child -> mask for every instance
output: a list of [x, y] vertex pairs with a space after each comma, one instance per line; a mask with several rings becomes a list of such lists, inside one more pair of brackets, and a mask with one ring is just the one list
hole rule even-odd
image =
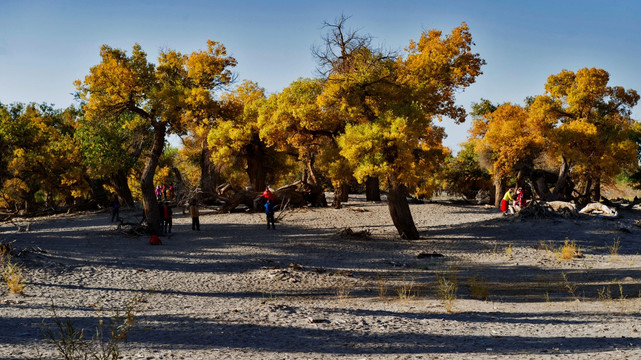
[[190, 215], [192, 219], [192, 230], [195, 230], [200, 231], [199, 216], [199, 211], [196, 200], [192, 200], [190, 203], [190, 207], [189, 209]]
[[275, 229], [274, 208], [272, 201], [268, 198], [267, 201], [264, 206], [265, 206], [265, 210], [267, 221], [267, 229], [270, 229], [270, 221], [272, 225], [272, 229]]

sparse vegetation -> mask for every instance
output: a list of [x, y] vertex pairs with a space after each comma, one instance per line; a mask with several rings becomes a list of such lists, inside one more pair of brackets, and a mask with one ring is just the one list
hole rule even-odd
[[505, 252], [506, 256], [510, 258], [512, 257], [513, 248], [513, 244], [511, 243], [506, 247]]
[[15, 262], [9, 253], [5, 255], [0, 256], [0, 263], [2, 270], [2, 277], [10, 292], [16, 294], [23, 294], [26, 286], [24, 273], [24, 269], [19, 263]]
[[336, 295], [340, 300], [348, 298], [353, 288], [353, 284], [346, 282], [348, 281], [341, 281], [336, 288]]
[[618, 260], [619, 256], [620, 244], [620, 236], [619, 238], [618, 236], [614, 238], [613, 243], [612, 245], [608, 245], [607, 247], [612, 260], [614, 261]]
[[468, 286], [473, 298], [484, 300], [488, 300], [487, 299], [489, 295], [486, 279], [482, 277], [477, 277], [475, 274], [468, 279]]
[[578, 300], [577, 292], [578, 288], [578, 286], [569, 280], [566, 273], [562, 271], [562, 274], [561, 272], [562, 278], [559, 284], [559, 288], [566, 291], [576, 300]]
[[458, 270], [453, 268], [449, 268], [443, 272], [436, 272], [437, 292], [437, 296], [443, 304], [445, 308], [448, 313], [452, 312], [454, 303], [457, 297], [458, 285]]
[[377, 283], [378, 287], [377, 288], [378, 292], [378, 296], [381, 298], [384, 298], [387, 294], [387, 283], [383, 280], [381, 276], [379, 275], [377, 279]]
[[574, 242], [576, 241], [571, 241], [567, 238], [566, 238], [563, 245], [557, 249], [553, 249], [553, 252], [559, 260], [571, 260], [575, 258], [582, 258], [583, 256], [582, 251], [581, 253], [579, 246]]
[[106, 321], [103, 317], [102, 308], [98, 309], [98, 318], [95, 333], [91, 339], [85, 338], [85, 329], [76, 327], [69, 318], [60, 319], [53, 303], [51, 308], [55, 326], [53, 327], [43, 321], [42, 330], [44, 335], [57, 349], [60, 357], [67, 360], [85, 359], [104, 360], [116, 360], [120, 358], [119, 344], [127, 339], [130, 333], [137, 323], [137, 316], [141, 309], [141, 305], [147, 302], [150, 293], [139, 293], [132, 296], [126, 304], [123, 311], [115, 310], [111, 318]]
[[406, 301], [415, 296], [416, 296], [415, 289], [414, 291], [415, 285], [413, 278], [411, 281], [403, 283], [403, 285], [395, 290], [397, 294], [399, 299], [403, 301]]

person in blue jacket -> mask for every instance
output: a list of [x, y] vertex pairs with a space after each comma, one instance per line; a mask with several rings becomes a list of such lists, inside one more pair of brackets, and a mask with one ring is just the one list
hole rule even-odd
[[275, 229], [274, 206], [270, 199], [267, 199], [267, 201], [264, 206], [267, 220], [267, 229], [270, 229], [270, 222], [273, 230], [274, 229]]

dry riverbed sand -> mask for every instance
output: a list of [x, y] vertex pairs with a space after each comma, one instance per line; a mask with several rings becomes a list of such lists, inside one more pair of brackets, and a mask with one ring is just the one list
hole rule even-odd
[[[13, 220], [19, 225], [31, 224], [30, 231], [17, 232], [16, 223], [0, 222], [0, 242], [15, 241], [12, 246], [23, 254], [16, 258], [26, 269], [27, 286], [24, 295], [10, 295], [5, 286], [0, 290], [0, 359], [53, 358], [57, 350], [42, 336], [41, 323], [53, 324], [52, 303], [59, 317], [68, 319], [91, 335], [97, 324], [99, 307], [106, 318], [121, 310], [134, 295], [152, 291], [137, 318], [140, 322], [120, 348], [124, 359], [309, 359], [332, 358], [361, 359], [490, 359], [494, 358], [565, 359], [641, 359], [641, 255], [641, 229], [633, 223], [640, 218], [640, 209], [624, 212], [615, 221], [596, 217], [531, 219], [503, 216], [495, 209], [443, 201], [410, 206], [422, 240], [410, 241], [398, 239], [385, 203], [368, 203], [360, 196], [353, 196], [343, 209], [319, 208], [289, 210], [278, 215], [276, 230], [267, 230], [263, 214], [247, 213], [215, 214], [213, 210], [202, 209], [201, 231], [192, 231], [189, 217], [176, 209], [172, 237], [162, 237], [163, 246], [149, 246], [147, 237], [129, 237], [118, 231], [105, 212]], [[584, 256], [562, 261], [554, 254], [567, 238], [576, 243]], [[455, 298], [440, 294], [437, 278], [448, 279], [458, 285]], [[335, 234], [345, 228], [370, 231], [371, 239], [349, 238]], [[140, 211], [123, 211], [125, 219], [133, 222]], [[486, 289], [487, 299], [477, 297]]]

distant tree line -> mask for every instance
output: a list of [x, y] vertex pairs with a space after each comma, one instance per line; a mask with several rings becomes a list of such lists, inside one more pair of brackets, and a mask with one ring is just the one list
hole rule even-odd
[[[371, 36], [346, 28], [347, 16], [325, 24], [323, 43], [312, 51], [318, 62], [318, 77], [298, 79], [282, 91], [268, 96], [258, 84], [247, 80], [237, 83], [232, 68], [237, 64], [222, 44], [208, 40], [206, 49], [185, 54], [172, 50], [162, 51], [155, 65], [137, 44], [130, 53], [104, 45], [100, 50], [101, 62], [90, 69], [86, 78], [76, 81], [78, 105], [60, 111], [45, 104], [0, 104], [0, 206], [13, 211], [33, 212], [37, 209], [108, 204], [115, 194], [128, 206], [141, 199], [152, 231], [156, 232], [159, 215], [154, 185], [174, 183], [183, 193], [196, 188], [212, 195], [223, 182], [260, 191], [268, 185], [288, 184], [297, 180], [335, 192], [334, 207], [348, 200], [348, 193], [360, 183], [369, 200], [380, 200], [380, 189], [386, 191], [390, 214], [401, 238], [418, 239], [407, 197], [429, 198], [438, 191], [450, 191], [471, 199], [484, 190], [498, 200], [509, 183], [530, 186], [537, 196], [545, 200], [562, 199], [584, 202], [599, 199], [601, 186], [624, 172], [630, 182], [640, 183], [639, 163], [641, 128], [629, 115], [640, 98], [635, 91], [608, 85], [608, 72], [598, 69], [565, 70], [548, 78], [545, 94], [527, 99], [526, 105], [495, 104], [483, 99], [473, 106], [471, 135], [455, 158], [442, 143], [446, 132], [434, 122], [445, 116], [463, 123], [467, 115], [463, 107], [455, 104], [455, 94], [473, 83], [486, 62], [472, 51], [472, 37], [465, 23], [445, 35], [437, 29], [424, 32], [401, 52], [386, 51], [374, 46]], [[177, 134], [183, 141], [182, 149], [167, 147], [167, 135]]]

